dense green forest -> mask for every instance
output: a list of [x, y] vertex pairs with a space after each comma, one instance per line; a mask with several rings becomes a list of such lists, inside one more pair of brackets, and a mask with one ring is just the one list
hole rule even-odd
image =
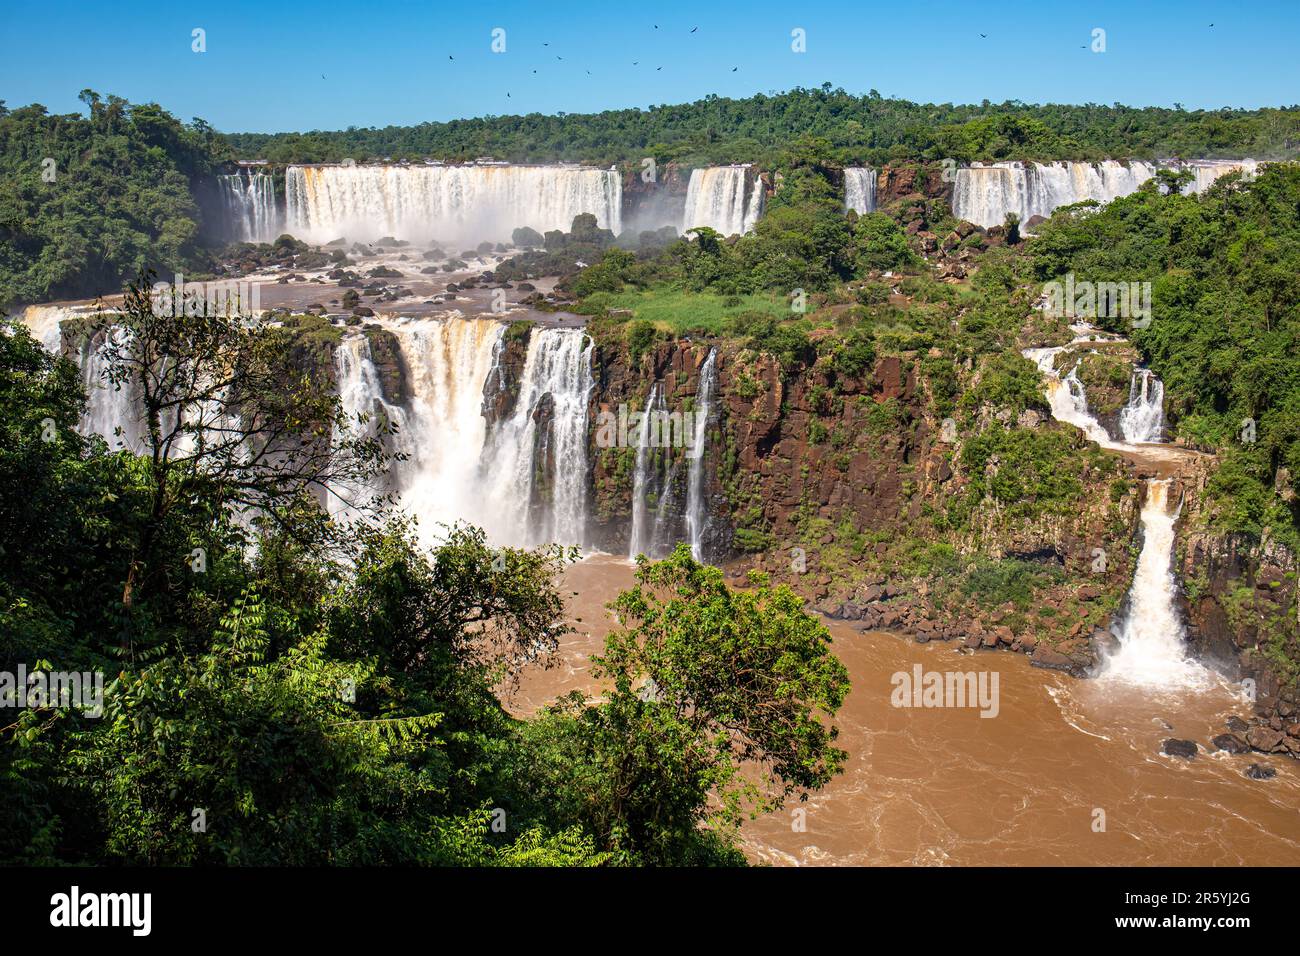
[[1070, 272], [1090, 281], [1151, 281], [1153, 320], [1147, 328], [1129, 329], [1124, 318], [1100, 318], [1097, 323], [1131, 337], [1166, 387], [1166, 409], [1182, 441], [1219, 452], [1223, 459], [1209, 490], [1219, 506], [1221, 527], [1258, 536], [1267, 532], [1295, 547], [1300, 486], [1300, 165], [1279, 164], [1266, 167], [1255, 181], [1244, 185], [1231, 176], [1202, 196], [1162, 195], [1154, 182], [1101, 208], [1059, 211], [1030, 246], [1035, 277], [1048, 281]]
[[39, 104], [9, 111], [0, 100], [0, 305], [97, 294], [120, 287], [124, 280], [145, 266], [167, 271], [188, 266], [201, 256], [201, 215], [195, 193], [229, 153], [224, 143], [202, 120], [186, 126], [156, 104], [129, 104], [123, 99], [86, 90], [81, 95], [89, 114], [52, 115]]
[[[233, 320], [156, 317], [140, 284], [112, 322], [130, 329], [129, 344], [110, 354], [113, 381], [138, 384], [150, 429], [146, 454], [116, 453], [74, 431], [86, 399], [74, 364], [50, 355], [12, 319], [0, 332], [0, 665], [107, 674], [102, 715], [38, 705], [14, 712], [0, 728], [0, 863], [598, 865], [744, 863], [734, 840], [741, 819], [826, 784], [843, 766], [831, 721], [849, 689], [845, 669], [830, 653], [828, 632], [786, 587], [729, 589], [720, 570], [696, 563], [684, 546], [664, 561], [639, 566], [636, 585], [616, 600], [619, 623], [595, 664], [606, 690], [597, 701], [571, 693], [528, 721], [511, 717], [497, 697], [527, 663], [544, 662], [568, 630], [558, 578], [571, 554], [487, 547], [480, 530], [458, 525], [431, 551], [416, 546], [412, 528], [379, 501], [357, 502], [371, 521], [353, 526], [326, 520], [317, 495], [386, 466], [380, 443], [343, 417], [329, 384], [297, 371], [292, 332]], [[194, 406], [199, 395], [258, 422], [235, 437], [202, 438], [217, 419], [180, 422], [165, 409]], [[238, 367], [240, 386], [215, 399], [205, 384]], [[278, 448], [289, 460], [237, 453], [251, 444]], [[159, 353], [174, 357], [173, 376], [150, 377]], [[314, 452], [329, 433], [356, 436]]]
[[[792, 591], [756, 578], [739, 590], [681, 548], [660, 563], [642, 563], [595, 670], [606, 691], [596, 700], [572, 694], [526, 720], [507, 712], [499, 693], [555, 649], [566, 632], [561, 576], [572, 554], [488, 546], [480, 530], [459, 526], [429, 551], [383, 498], [363, 504], [373, 522], [352, 526], [329, 520], [320, 498], [388, 466], [390, 458], [362, 422], [347, 422], [327, 381], [303, 372], [295, 329], [154, 315], [137, 284], [120, 318], [134, 333], [107, 354], [115, 382], [140, 383], [151, 426], [146, 453], [115, 452], [75, 431], [87, 399], [75, 365], [45, 352], [21, 324], [6, 319], [0, 336], [0, 666], [103, 671], [110, 681], [102, 719], [63, 709], [29, 708], [0, 723], [0, 863], [591, 865], [737, 863], [740, 820], [826, 785], [844, 766], [833, 723], [849, 685], [824, 629]], [[1294, 110], [1190, 112], [1099, 107], [927, 107], [825, 90], [588, 117], [501, 118], [382, 131], [225, 139], [201, 123], [184, 126], [158, 108], [87, 94], [90, 116], [56, 117], [35, 106], [0, 115], [0, 280], [10, 299], [41, 299], [92, 283], [99, 291], [142, 267], [203, 261], [195, 187], [235, 151], [279, 161], [408, 154], [615, 161], [652, 154], [691, 162], [757, 159], [782, 172], [784, 182], [750, 236], [644, 234], [628, 248], [581, 216], [570, 233], [519, 235], [525, 250], [498, 270], [501, 280], [552, 270], [600, 342], [617, 342], [635, 357], [669, 336], [729, 338], [775, 358], [787, 377], [816, 367], [822, 404], [834, 407], [838, 382], [866, 374], [885, 353], [914, 360], [936, 419], [952, 415], [966, 436], [958, 463], [973, 479], [880, 554], [865, 536], [849, 561], [948, 574], [976, 600], [1030, 592], [1022, 565], [960, 562], [946, 538], [970, 533], [985, 502], [1011, 520], [1071, 513], [1091, 480], [1123, 482], [1115, 462], [1061, 429], [1020, 427], [1019, 413], [1044, 409], [1039, 371], [1019, 354], [1044, 283], [1070, 272], [1087, 281], [1152, 281], [1154, 321], [1145, 330], [1098, 318], [1131, 339], [1164, 382], [1176, 436], [1219, 454], [1208, 488], [1219, 530], [1296, 545], [1300, 467], [1300, 166], [1267, 165], [1252, 182], [1230, 175], [1199, 197], [1162, 192], [1155, 183], [1108, 205], [1060, 209], [1030, 238], [1009, 229], [962, 232], [943, 202], [914, 195], [867, 217], [844, 213], [836, 175], [842, 163], [913, 157], [1271, 154], [1296, 147]], [[233, 368], [241, 378], [224, 400], [254, 426], [214, 445], [170, 411], [214, 401], [206, 386]], [[921, 223], [948, 260], [969, 252], [970, 275], [942, 283], [918, 250]], [[742, 513], [735, 540], [746, 551], [773, 545]], [[898, 429], [898, 404], [880, 402], [869, 427]], [[250, 443], [276, 452], [251, 467], [240, 450]], [[811, 442], [844, 442], [814, 421]], [[789, 308], [794, 289], [808, 296], [806, 312]], [[149, 376], [165, 354], [175, 374]], [[56, 179], [41, 179], [44, 158], [55, 159]]]
[[134, 104], [85, 89], [86, 114], [54, 115], [38, 104], [10, 110], [0, 100], [0, 305], [93, 295], [118, 287], [139, 270], [203, 272], [212, 263], [202, 197], [212, 195], [212, 175], [234, 158], [263, 158], [278, 163], [390, 158], [463, 160], [488, 155], [507, 160], [637, 164], [646, 155], [687, 165], [749, 161], [783, 172], [792, 154], [790, 143], [811, 137], [818, 142], [818, 161], [829, 166], [909, 160], [1077, 159], [1292, 155], [1300, 143], [1300, 109], [1199, 111], [1007, 103], [964, 106], [921, 104], [869, 95], [857, 96], [825, 86], [739, 100], [710, 97], [696, 103], [584, 115], [490, 117], [407, 127], [285, 134], [220, 134], [199, 118], [185, 125], [156, 104]]
[[740, 99], [711, 96], [693, 103], [583, 114], [496, 116], [408, 126], [276, 134], [232, 133], [225, 137], [241, 158], [261, 158], [280, 163], [392, 158], [466, 160], [487, 155], [503, 160], [540, 162], [569, 161], [606, 164], [638, 162], [645, 156], [692, 165], [757, 161], [768, 166], [787, 143], [803, 134], [827, 138], [834, 148], [833, 158], [843, 164], [882, 164], [889, 161], [950, 158], [959, 162], [1005, 159], [1204, 158], [1220, 156], [1270, 158], [1293, 153], [1300, 144], [1300, 108], [1196, 110], [1090, 105], [988, 103], [970, 105], [926, 104], [881, 97], [875, 90], [860, 96], [826, 85]]

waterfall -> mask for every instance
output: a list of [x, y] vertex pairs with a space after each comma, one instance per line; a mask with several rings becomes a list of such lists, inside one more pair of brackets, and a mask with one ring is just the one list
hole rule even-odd
[[81, 344], [80, 363], [83, 385], [87, 394], [87, 406], [76, 430], [84, 435], [101, 435], [112, 451], [128, 450], [138, 454], [146, 449], [148, 432], [142, 409], [141, 397], [131, 383], [114, 384], [108, 380], [109, 364], [105, 353], [111, 339], [121, 346], [126, 331], [115, 325], [85, 339]]
[[[1056, 208], [1090, 199], [1105, 203], [1134, 192], [1155, 174], [1160, 165], [1139, 161], [1124, 163], [1109, 160], [1097, 163], [1073, 162], [1034, 163], [1000, 162], [987, 165], [977, 164], [957, 170], [952, 204], [955, 217], [986, 228], [1003, 224], [1008, 212], [1017, 212], [1023, 225], [1033, 215], [1049, 217]], [[1188, 168], [1196, 177], [1189, 191], [1200, 193], [1221, 176], [1240, 169], [1254, 169], [1254, 160], [1236, 161], [1202, 161], [1162, 164], [1171, 168]]]
[[234, 241], [271, 242], [279, 235], [279, 215], [275, 201], [274, 182], [271, 174], [250, 170], [243, 170], [238, 173], [217, 176], [226, 216], [226, 233]]
[[357, 516], [350, 503], [390, 491], [399, 507], [418, 518], [421, 539], [430, 544], [443, 535], [443, 526], [461, 520], [483, 527], [492, 542], [521, 546], [586, 543], [588, 405], [594, 382], [590, 365], [594, 344], [582, 329], [542, 329], [532, 334], [511, 415], [490, 429], [484, 414], [486, 386], [500, 358], [505, 325], [492, 319], [451, 319], [382, 321], [378, 323], [396, 336], [408, 377], [410, 396], [386, 396], [366, 335], [349, 335], [335, 350], [336, 383], [344, 410], [353, 421], [359, 413], [393, 422], [398, 430], [386, 439], [394, 459], [386, 477], [372, 487], [336, 489], [340, 500], [329, 509], [343, 519]]
[[845, 209], [854, 211], [861, 215], [874, 212], [876, 207], [877, 174], [875, 169], [870, 167], [848, 167], [844, 169], [845, 193]]
[[1164, 384], [1148, 369], [1135, 370], [1131, 384], [1129, 401], [1120, 413], [1119, 422], [1124, 441], [1132, 443], [1150, 443], [1163, 441], [1164, 425], [1164, 414], [1163, 410]]
[[[409, 422], [403, 408], [391, 404], [386, 400], [378, 372], [374, 364], [368, 337], [363, 334], [347, 335], [334, 350], [335, 380], [341, 407], [348, 420], [346, 426], [351, 431], [360, 431], [372, 436], [382, 421], [389, 421], [397, 426], [397, 433], [389, 440], [398, 447], [389, 447], [390, 452], [408, 453]], [[383, 476], [375, 476], [368, 485], [349, 485], [331, 488], [326, 503], [327, 511], [337, 520], [352, 520], [360, 516], [359, 508], [388, 490]], [[343, 437], [336, 426], [335, 441]], [[401, 463], [394, 463], [393, 468], [399, 468]], [[363, 424], [362, 415], [369, 419]]]
[[634, 559], [640, 554], [648, 552], [652, 543], [653, 530], [647, 538], [647, 516], [648, 510], [646, 498], [651, 480], [651, 438], [653, 430], [652, 414], [661, 407], [659, 383], [654, 383], [652, 387], [638, 425], [638, 442], [635, 463], [632, 509], [632, 525], [630, 537], [629, 558]]
[[710, 227], [725, 236], [747, 233], [753, 229], [764, 208], [764, 193], [761, 181], [757, 175], [750, 176], [752, 167], [744, 165], [699, 168], [692, 171], [688, 186], [682, 225], [683, 234], [697, 227]]
[[599, 226], [618, 234], [621, 230], [622, 183], [618, 171], [574, 166], [525, 166], [501, 165], [347, 166], [290, 166], [286, 173], [287, 217], [290, 231], [297, 237], [322, 243], [343, 236], [357, 240], [389, 236], [417, 241], [460, 239], [466, 241], [487, 239], [508, 240], [516, 227], [529, 226], [539, 231], [570, 230], [575, 215], [594, 213]]
[[690, 450], [691, 456], [688, 473], [686, 522], [692, 555], [698, 561], [705, 561], [704, 547], [709, 515], [705, 493], [707, 474], [706, 460], [704, 455], [708, 424], [716, 382], [716, 350], [711, 349], [700, 371], [699, 385], [694, 408], [694, 440]]
[[[529, 543], [584, 544], [586, 539], [588, 406], [594, 382], [591, 364], [594, 342], [582, 329], [543, 329], [532, 333], [512, 416], [495, 430], [482, 464], [488, 499], [500, 510], [502, 523], [516, 530], [517, 539]], [[549, 489], [549, 501], [537, 502]]]
[[1244, 171], [1253, 176], [1257, 167], [1255, 160], [1247, 159], [1243, 160], [1199, 160], [1186, 163], [1182, 167], [1193, 171], [1194, 179], [1185, 191], [1196, 194], [1202, 193], [1222, 176], [1240, 171]]
[[1176, 522], [1180, 505], [1169, 501], [1172, 483], [1168, 478], [1146, 482], [1146, 495], [1141, 514], [1144, 541], [1127, 601], [1127, 612], [1116, 632], [1119, 642], [1119, 649], [1104, 662], [1101, 679], [1149, 687], [1193, 687], [1205, 684], [1207, 672], [1186, 654], [1184, 628], [1176, 608], [1177, 587], [1173, 567]]
[[1088, 438], [1105, 448], [1117, 449], [1123, 446], [1112, 439], [1106, 430], [1089, 410], [1084, 386], [1077, 376], [1078, 363], [1062, 378], [1054, 365], [1057, 357], [1065, 347], [1048, 348], [1026, 349], [1022, 354], [1036, 363], [1046, 379], [1047, 395], [1053, 418], [1075, 426], [1084, 432]]
[[1110, 160], [1098, 163], [1073, 162], [1037, 163], [1003, 162], [988, 165], [976, 165], [958, 170], [953, 194], [953, 212], [956, 217], [986, 228], [1003, 224], [1008, 212], [1016, 212], [1023, 224], [1034, 215], [1048, 217], [1058, 207], [1090, 199], [1103, 203], [1134, 192], [1155, 173], [1157, 167], [1150, 163], [1135, 161], [1126, 164]]

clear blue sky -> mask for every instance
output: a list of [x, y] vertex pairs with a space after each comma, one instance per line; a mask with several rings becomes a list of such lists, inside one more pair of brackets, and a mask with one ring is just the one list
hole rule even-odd
[[[828, 82], [856, 93], [869, 91], [933, 102], [1025, 101], [1205, 107], [1287, 105], [1300, 101], [1300, 1], [1160, 2], [1095, 0], [1091, 2], [868, 2], [659, 2], [387, 2], [210, 0], [206, 2], [4, 0], [0, 15], [0, 94], [11, 107], [38, 101], [57, 113], [82, 109], [75, 94], [85, 87], [139, 101], [156, 101], [185, 121], [200, 116], [223, 131], [285, 131], [402, 124], [490, 114], [580, 112], [691, 101], [712, 93], [736, 97]], [[791, 29], [806, 30], [807, 53], [791, 53]], [[491, 30], [505, 28], [507, 53], [491, 53]], [[1087, 50], [1095, 27], [1106, 30], [1106, 53]], [[207, 53], [191, 52], [191, 30], [206, 30]]]

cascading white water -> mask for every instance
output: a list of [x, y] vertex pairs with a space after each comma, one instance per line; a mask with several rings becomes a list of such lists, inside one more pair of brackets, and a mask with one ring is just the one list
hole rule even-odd
[[141, 454], [146, 447], [148, 433], [142, 410], [142, 403], [138, 393], [127, 383], [116, 385], [109, 381], [106, 351], [111, 336], [120, 345], [124, 330], [114, 326], [105, 329], [93, 338], [87, 338], [82, 344], [80, 359], [83, 385], [87, 394], [87, 406], [77, 429], [83, 435], [97, 434], [103, 437], [111, 451], [126, 450]]
[[1154, 443], [1164, 441], [1164, 413], [1163, 409], [1164, 385], [1149, 369], [1140, 369], [1135, 371], [1131, 384], [1128, 404], [1120, 411], [1119, 424], [1124, 441], [1131, 443]]
[[844, 171], [845, 191], [845, 209], [855, 211], [860, 215], [875, 212], [876, 204], [877, 171], [870, 167], [846, 167]]
[[225, 211], [227, 235], [233, 240], [252, 242], [272, 242], [279, 234], [280, 215], [276, 205], [273, 178], [269, 173], [243, 169], [240, 173], [217, 176]]
[[1243, 160], [1199, 160], [1183, 164], [1183, 168], [1191, 170], [1195, 178], [1183, 192], [1201, 194], [1223, 176], [1240, 171], [1244, 171], [1251, 176], [1255, 174], [1257, 167], [1256, 161], [1251, 159]]
[[726, 237], [751, 231], [763, 212], [764, 192], [761, 181], [748, 165], [699, 168], [692, 171], [688, 186], [682, 225], [683, 234], [697, 227], [710, 227]]
[[[405, 452], [408, 444], [409, 426], [405, 410], [388, 402], [385, 398], [379, 375], [374, 363], [368, 337], [363, 334], [347, 335], [334, 350], [336, 388], [349, 432], [371, 434], [384, 418], [397, 426], [397, 435], [392, 439], [397, 447], [389, 449], [396, 453]], [[331, 488], [326, 503], [327, 511], [337, 520], [351, 520], [361, 516], [363, 507], [386, 490], [380, 475], [368, 484], [346, 485]], [[340, 429], [335, 429], [335, 440], [341, 439]], [[393, 463], [394, 474], [401, 463]]]
[[[1103, 203], [1133, 193], [1146, 181], [1152, 178], [1161, 165], [1139, 161], [1121, 162], [1109, 160], [1098, 163], [1076, 162], [1032, 163], [1009, 161], [958, 169], [953, 194], [953, 212], [956, 217], [986, 228], [1003, 224], [1009, 212], [1017, 213], [1022, 224], [1035, 215], [1049, 217], [1056, 208], [1090, 199]], [[1190, 168], [1196, 177], [1189, 191], [1201, 192], [1221, 176], [1241, 168], [1254, 169], [1253, 160], [1238, 161], [1199, 161], [1183, 164], [1163, 164], [1169, 168]]]
[[705, 485], [707, 478], [705, 451], [708, 424], [716, 385], [716, 350], [711, 349], [700, 371], [699, 384], [694, 409], [694, 433], [688, 474], [686, 522], [692, 556], [698, 561], [704, 561], [704, 541], [708, 523], [708, 511], [705, 496]]
[[1127, 613], [1116, 631], [1119, 642], [1118, 650], [1104, 662], [1099, 679], [1150, 688], [1179, 689], [1205, 686], [1209, 674], [1200, 664], [1189, 658], [1185, 644], [1185, 630], [1176, 608], [1177, 587], [1173, 569], [1175, 529], [1180, 504], [1168, 501], [1173, 485], [1170, 479], [1152, 480], [1146, 483], [1146, 497], [1141, 514], [1144, 541], [1128, 598]]
[[485, 384], [499, 359], [505, 325], [490, 319], [378, 321], [397, 337], [404, 364], [409, 371], [410, 398], [400, 403], [385, 395], [366, 336], [348, 335], [335, 351], [337, 385], [344, 410], [354, 422], [358, 414], [387, 418], [398, 428], [387, 440], [390, 452], [401, 457], [390, 464], [386, 481], [370, 487], [337, 489], [340, 500], [329, 509], [340, 518], [356, 517], [353, 498], [364, 502], [380, 492], [394, 491], [398, 506], [419, 519], [421, 539], [430, 544], [444, 534], [443, 526], [461, 520], [483, 527], [492, 542], [517, 546], [586, 544], [588, 402], [594, 383], [591, 366], [593, 342], [582, 329], [540, 329], [531, 336], [512, 414], [489, 431], [484, 412]]
[[595, 215], [599, 227], [621, 232], [622, 183], [618, 171], [574, 166], [524, 166], [502, 165], [348, 166], [290, 166], [286, 172], [287, 227], [295, 236], [322, 243], [343, 236], [356, 240], [390, 236], [414, 241], [441, 240], [508, 240], [516, 227], [527, 226], [540, 231], [569, 230], [575, 217], [583, 212]]
[[1017, 214], [1023, 224], [1034, 215], [1048, 217], [1058, 207], [1090, 199], [1104, 203], [1136, 191], [1141, 184], [1153, 176], [1157, 167], [1153, 164], [1136, 161], [1126, 164], [1115, 161], [1106, 161], [1096, 164], [1080, 162], [1031, 163], [1003, 162], [958, 169], [953, 196], [953, 212], [956, 217], [986, 228], [1003, 224], [1009, 211]]
[[650, 479], [652, 427], [651, 415], [660, 408], [659, 383], [653, 383], [638, 428], [638, 440], [635, 464], [632, 506], [632, 524], [630, 536], [629, 558], [634, 559], [640, 554], [648, 551], [652, 543], [653, 531], [648, 525], [648, 504], [646, 498]]
[[[541, 329], [531, 335], [513, 415], [495, 430], [483, 458], [484, 484], [505, 525], [517, 529], [515, 538], [529, 544], [550, 543], [583, 545], [586, 541], [587, 489], [587, 435], [588, 407], [594, 382], [591, 364], [594, 342], [582, 329]], [[549, 503], [535, 519], [529, 520], [538, 484], [549, 485]], [[538, 417], [544, 400], [549, 402], [549, 431], [543, 431]], [[550, 473], [542, 473], [549, 463]]]
[[[1123, 447], [1122, 443], [1115, 442], [1106, 430], [1089, 410], [1084, 386], [1077, 376], [1077, 364], [1062, 378], [1055, 366], [1056, 358], [1066, 347], [1027, 349], [1021, 353], [1036, 364], [1045, 377], [1047, 396], [1053, 417], [1057, 420], [1073, 425], [1083, 431], [1089, 439], [1106, 448], [1116, 449]], [[1082, 341], [1088, 341], [1088, 337], [1079, 337], [1072, 344]]]

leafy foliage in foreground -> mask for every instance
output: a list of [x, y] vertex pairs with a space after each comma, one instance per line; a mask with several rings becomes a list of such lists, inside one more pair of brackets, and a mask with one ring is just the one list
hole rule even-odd
[[[739, 806], [731, 796], [745, 760], [762, 763], [777, 798], [824, 784], [843, 762], [820, 718], [833, 715], [847, 689], [843, 669], [825, 647], [825, 634], [788, 591], [729, 593], [716, 570], [695, 564], [686, 553], [640, 571], [643, 587], [678, 586], [678, 595], [665, 610], [641, 587], [619, 599], [626, 628], [610, 640], [603, 664], [619, 688], [602, 701], [569, 700], [534, 719], [520, 720], [506, 712], [496, 692], [554, 652], [567, 627], [556, 580], [570, 556], [551, 550], [494, 549], [474, 527], [449, 527], [429, 549], [402, 519], [379, 510], [372, 521], [337, 529], [301, 501], [277, 506], [274, 522], [244, 524], [228, 506], [252, 474], [237, 457], [172, 469], [73, 432], [85, 403], [75, 367], [46, 353], [22, 325], [6, 321], [0, 332], [0, 499], [6, 531], [0, 542], [0, 670], [102, 671], [107, 683], [102, 717], [75, 708], [7, 710], [0, 726], [0, 862], [61, 864], [417, 864], [495, 866], [744, 863], [733, 839]], [[233, 343], [271, 359], [276, 331], [213, 330], [215, 355]], [[135, 316], [137, 340], [157, 342], [161, 332], [143, 312]], [[185, 563], [193, 540], [207, 548], [207, 572], [198, 573]], [[639, 696], [632, 688], [649, 675], [667, 690], [660, 700]], [[663, 614], [709, 628], [672, 634], [662, 628]], [[119, 371], [128, 380], [144, 368], [124, 358]], [[714, 813], [714, 793], [725, 796], [725, 815]]]

